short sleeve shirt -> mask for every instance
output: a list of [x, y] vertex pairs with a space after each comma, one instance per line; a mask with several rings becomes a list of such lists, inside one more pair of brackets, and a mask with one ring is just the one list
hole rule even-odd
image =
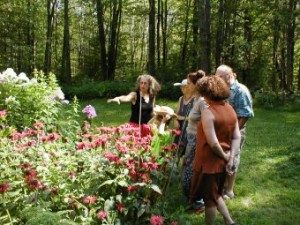
[[229, 102], [232, 107], [233, 107], [238, 117], [244, 117], [249, 118], [254, 116], [254, 114], [252, 104], [252, 98], [250, 93], [247, 87], [236, 80], [235, 80], [233, 84], [231, 85], [230, 90], [231, 94], [230, 95]]

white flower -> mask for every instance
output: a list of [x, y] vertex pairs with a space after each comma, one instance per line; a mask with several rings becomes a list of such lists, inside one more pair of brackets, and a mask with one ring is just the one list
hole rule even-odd
[[11, 68], [7, 68], [3, 73], [3, 78], [4, 76], [5, 80], [9, 82], [10, 81], [16, 81], [18, 79], [17, 75], [13, 69]]
[[25, 82], [29, 82], [30, 81], [26, 74], [22, 72], [22, 74], [21, 72], [18, 76], [19, 81]]
[[10, 96], [5, 99], [5, 104], [8, 105], [12, 103], [15, 103], [16, 102], [16, 98], [14, 96]]
[[4, 76], [2, 76], [4, 75], [0, 73], [0, 83], [4, 82], [5, 80]]
[[36, 78], [32, 78], [30, 81], [31, 84], [37, 84], [38, 83]]
[[53, 98], [55, 99], [62, 100], [66, 99], [65, 98], [64, 94], [61, 89], [56, 89], [55, 91], [54, 89]]

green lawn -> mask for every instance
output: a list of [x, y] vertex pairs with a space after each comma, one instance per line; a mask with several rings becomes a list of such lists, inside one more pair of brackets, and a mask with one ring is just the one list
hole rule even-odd
[[[241, 156], [241, 163], [236, 184], [235, 191], [236, 196], [234, 200], [227, 202], [233, 217], [239, 225], [295, 225], [300, 224], [300, 116], [300, 112], [299, 108], [285, 108], [270, 110], [255, 108], [255, 117], [248, 122], [247, 138], [246, 143]], [[165, 204], [165, 214], [174, 216], [184, 225], [193, 225], [204, 224], [204, 215], [192, 215], [185, 212], [182, 202], [181, 188], [178, 175], [180, 168], [178, 168], [172, 181], [167, 194], [167, 200]], [[96, 109], [98, 116], [93, 123], [96, 125], [115, 126], [128, 121], [130, 113], [130, 104], [125, 103], [120, 105], [113, 103], [107, 104], [105, 99], [98, 100], [84, 101], [80, 102], [82, 107], [88, 104], [93, 105]], [[168, 105], [174, 108], [177, 103], [164, 100], [157, 101], [157, 105]], [[217, 225], [223, 224], [222, 218], [218, 214]]]

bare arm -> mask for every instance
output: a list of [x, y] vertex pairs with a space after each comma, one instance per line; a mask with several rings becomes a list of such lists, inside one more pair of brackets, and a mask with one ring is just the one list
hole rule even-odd
[[246, 123], [249, 118], [247, 117], [241, 117], [238, 119], [239, 129], [242, 129]]
[[240, 147], [240, 143], [241, 137], [239, 128], [239, 124], [237, 120], [235, 127], [233, 135], [231, 144], [231, 148], [229, 160], [226, 166], [226, 169], [230, 176], [231, 175], [233, 174], [233, 169], [232, 169], [234, 158]]
[[[180, 109], [180, 104], [182, 97], [183, 96], [181, 96], [178, 101], [177, 106], [177, 108], [175, 112], [178, 116], [179, 115]], [[176, 119], [174, 119], [174, 128], [178, 130], [180, 128], [179, 121]]]
[[136, 100], [136, 94], [135, 92], [131, 92], [127, 95], [123, 95], [118, 97], [116, 97], [112, 99], [108, 99], [107, 102], [108, 103], [115, 102], [119, 104], [122, 102], [130, 102], [134, 103]]
[[217, 138], [215, 130], [214, 123], [215, 118], [211, 111], [209, 109], [205, 109], [202, 111], [202, 115], [201, 120], [205, 136], [210, 147], [216, 155], [217, 155], [221, 158], [222, 158], [226, 161], [230, 160], [229, 159], [229, 154], [231, 153], [225, 153], [222, 148]]

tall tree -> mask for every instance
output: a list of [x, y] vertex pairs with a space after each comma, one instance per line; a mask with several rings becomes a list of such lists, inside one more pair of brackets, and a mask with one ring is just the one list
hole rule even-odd
[[166, 67], [167, 57], [167, 38], [168, 20], [168, 0], [164, 0], [164, 2], [162, 4], [162, 10], [163, 16], [161, 20], [162, 24], [162, 43], [163, 65], [164, 69]]
[[51, 69], [51, 57], [52, 49], [51, 51], [52, 43], [52, 37], [54, 25], [54, 18], [55, 8], [57, 4], [57, 0], [47, 0], [47, 24], [46, 43], [45, 50], [44, 67], [43, 65], [44, 73], [47, 74]]
[[199, 36], [200, 42], [200, 60], [199, 58], [200, 64], [200, 68], [204, 70], [205, 72], [210, 74], [211, 70], [210, 60], [211, 56], [211, 46], [210, 39], [211, 41], [210, 34], [210, 27], [211, 23], [210, 18], [210, 11], [211, 9], [210, 4], [210, 0], [200, 0], [200, 6], [199, 10], [200, 16], [200, 38]]
[[121, 21], [122, 9], [122, 0], [113, 0], [112, 13], [112, 19], [110, 33], [110, 41], [108, 51], [108, 63], [107, 61], [108, 69], [108, 75], [107, 79], [110, 80], [114, 80], [115, 71], [116, 67], [117, 54], [118, 48], [118, 42], [119, 38]]
[[188, 40], [189, 24], [189, 15], [190, 13], [192, 0], [188, 0], [186, 1], [185, 2], [185, 8], [184, 25], [184, 33], [182, 42], [181, 59], [181, 65], [184, 66], [186, 65], [187, 54], [188, 46]]
[[295, 17], [297, 1], [295, 0], [289, 0], [288, 5], [288, 12], [291, 12], [288, 14], [287, 31], [287, 35], [286, 33], [287, 41], [287, 51], [286, 56], [287, 54], [286, 61], [286, 91], [291, 92], [293, 92], [293, 85], [294, 59], [294, 55], [295, 35]]
[[199, 51], [198, 51], [200, 47], [199, 41], [200, 27], [199, 29], [200, 21], [200, 15], [199, 17], [200, 11], [200, 1], [198, 0], [194, 0], [193, 12], [192, 29], [192, 33], [193, 43], [191, 55], [192, 59], [192, 69], [197, 69], [200, 67], [199, 62]]
[[148, 73], [154, 76], [155, 76], [155, 0], [149, 0], [149, 44], [148, 63]]
[[69, 0], [64, 0], [64, 30], [63, 43], [62, 62], [62, 80], [66, 83], [70, 83], [71, 81], [71, 65], [70, 46], [70, 37], [69, 18]]
[[248, 2], [248, 0], [246, 0], [245, 3], [244, 15], [243, 19], [244, 27], [244, 52], [244, 57], [245, 65], [242, 71], [242, 76], [243, 74], [242, 81], [246, 83], [248, 82], [246, 80], [248, 76], [249, 77], [252, 67], [251, 57], [252, 51], [252, 18], [250, 14], [250, 10], [249, 6], [250, 6], [252, 2]]
[[161, 59], [160, 54], [161, 54], [160, 49], [160, 29], [162, 18], [162, 0], [158, 0], [157, 3], [157, 19], [156, 36], [156, 40], [157, 46], [156, 44], [157, 56], [157, 67], [159, 68], [161, 63]]
[[[280, 25], [278, 12], [273, 16], [273, 40], [272, 47], [273, 45], [272, 52], [272, 72], [270, 81], [271, 85], [271, 89], [274, 91], [277, 91], [278, 87], [277, 80], [277, 74], [281, 74], [280, 69], [278, 61], [279, 61], [278, 57], [278, 52], [277, 52], [279, 41], [280, 36], [279, 31]], [[278, 0], [275, 0], [275, 2], [274, 6], [277, 7], [279, 3]]]
[[108, 79], [108, 69], [107, 60], [106, 43], [106, 39], [104, 25], [104, 12], [102, 0], [98, 0], [96, 1], [97, 11], [98, 28], [99, 32], [99, 39], [101, 58], [101, 68], [103, 79], [106, 80]]
[[219, 3], [217, 17], [217, 28], [216, 37], [215, 62], [216, 67], [220, 65], [221, 63], [221, 55], [223, 51], [224, 37], [224, 1], [226, 0], [220, 0]]

